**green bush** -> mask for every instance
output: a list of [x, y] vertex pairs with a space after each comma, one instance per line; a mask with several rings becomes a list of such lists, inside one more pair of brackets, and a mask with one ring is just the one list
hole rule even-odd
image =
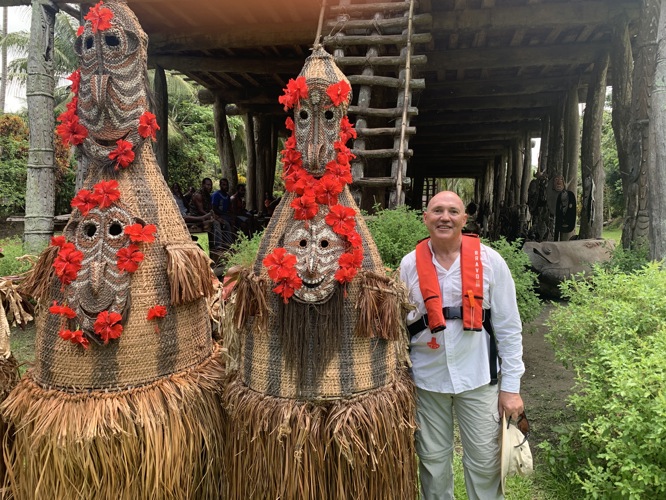
[[610, 260], [600, 264], [601, 268], [607, 271], [614, 271], [618, 272], [629, 273], [642, 268], [649, 263], [649, 244], [644, 241], [635, 244], [629, 249], [625, 249], [619, 243], [613, 250], [612, 255]]
[[538, 285], [538, 275], [531, 270], [531, 263], [526, 253], [522, 251], [522, 240], [516, 240], [510, 244], [503, 236], [499, 240], [493, 241], [488, 241], [484, 240], [484, 243], [497, 251], [505, 260], [510, 270], [514, 280], [516, 291], [518, 307], [522, 322], [526, 324], [534, 320], [540, 313], [542, 309], [542, 304], [535, 290]]
[[561, 430], [558, 444], [543, 446], [551, 471], [582, 490], [585, 496], [595, 498], [664, 498], [666, 494], [666, 388], [666, 305], [663, 298], [666, 294], [666, 272], [655, 262], [640, 270], [627, 274], [599, 269], [589, 282], [566, 281], [562, 288], [569, 299], [569, 306], [558, 306], [549, 319], [550, 333], [546, 338], [553, 344], [557, 358], [576, 370], [576, 388], [569, 400], [576, 416], [575, 421]]
[[0, 257], [0, 277], [16, 275], [26, 271], [31, 267], [29, 263], [25, 261], [21, 262], [15, 259], [23, 255], [22, 244], [21, 239], [17, 236], [9, 238], [0, 239], [0, 246], [3, 250], [4, 257]]
[[231, 246], [224, 260], [224, 268], [225, 272], [234, 266], [248, 267], [252, 266], [259, 250], [260, 241], [263, 236], [263, 231], [255, 233], [250, 239], [242, 233], [239, 233], [238, 238]]
[[404, 206], [393, 209], [377, 209], [374, 216], [368, 217], [367, 224], [385, 265], [393, 269], [397, 269], [403, 257], [414, 249], [419, 241], [429, 235], [422, 219], [422, 213]]

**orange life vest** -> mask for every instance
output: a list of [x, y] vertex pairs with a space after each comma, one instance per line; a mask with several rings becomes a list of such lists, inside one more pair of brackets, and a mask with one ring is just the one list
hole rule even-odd
[[[463, 234], [460, 257], [463, 296], [462, 301], [462, 312], [463, 326], [465, 330], [481, 331], [483, 324], [483, 271], [481, 259], [480, 238], [474, 234]], [[433, 333], [446, 329], [446, 323], [443, 311], [440, 287], [435, 266], [432, 261], [432, 253], [428, 244], [429, 238], [418, 243], [416, 247], [416, 266], [420, 288], [428, 318], [428, 327]]]

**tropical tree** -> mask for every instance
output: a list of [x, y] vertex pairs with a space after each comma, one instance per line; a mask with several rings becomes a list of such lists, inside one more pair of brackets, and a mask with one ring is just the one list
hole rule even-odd
[[2, 42], [8, 31], [8, 7], [2, 7], [3, 20], [2, 29], [0, 32], [0, 43], [3, 43], [0, 47], [0, 57], [2, 60], [0, 68], [0, 114], [3, 114], [5, 109], [7, 70], [7, 61], [8, 53], [6, 45]]

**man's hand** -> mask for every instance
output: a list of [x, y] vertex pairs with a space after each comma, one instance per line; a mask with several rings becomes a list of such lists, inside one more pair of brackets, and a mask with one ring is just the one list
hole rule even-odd
[[499, 394], [498, 411], [499, 409], [500, 419], [505, 412], [507, 416], [507, 421], [509, 417], [517, 420], [519, 415], [524, 411], [524, 405], [520, 394], [501, 391]]

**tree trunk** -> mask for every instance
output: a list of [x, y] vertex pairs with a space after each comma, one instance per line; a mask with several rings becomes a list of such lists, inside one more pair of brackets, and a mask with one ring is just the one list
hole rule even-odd
[[649, 123], [651, 152], [648, 164], [648, 184], [650, 216], [650, 258], [656, 260], [663, 260], [666, 256], [666, 142], [663, 137], [663, 132], [666, 128], [666, 9], [662, 8], [660, 14], [657, 42], [655, 77], [651, 100], [651, 108], [652, 115]]
[[601, 152], [601, 129], [605, 99], [606, 81], [609, 59], [607, 52], [595, 65], [589, 86], [583, 122], [583, 135], [581, 157], [582, 163], [583, 205], [581, 213], [579, 235], [581, 239], [592, 238], [601, 238], [603, 226], [603, 194], [605, 182], [605, 174]]
[[155, 70], [154, 80], [155, 94], [155, 108], [156, 120], [160, 128], [156, 134], [156, 159], [162, 173], [164, 179], [168, 181], [168, 94], [165, 71], [162, 67], [158, 65]]
[[55, 85], [53, 59], [55, 10], [37, 0], [33, 0], [28, 63], [27, 98], [30, 135], [30, 142], [27, 167], [26, 206], [24, 233], [24, 252], [29, 253], [38, 253], [48, 245], [50, 237], [53, 233], [53, 220], [55, 208], [55, 175], [54, 146], [53, 142], [55, 121], [54, 116], [54, 99], [53, 94]]
[[629, 166], [627, 170], [621, 170], [623, 189], [625, 200], [625, 220], [622, 236], [622, 246], [629, 249], [633, 244], [648, 240], [649, 227], [647, 173], [646, 163], [649, 151], [648, 129], [649, 119], [649, 97], [654, 79], [656, 48], [655, 44], [660, 10], [660, 0], [643, 0], [641, 7], [641, 14], [638, 31], [638, 39], [636, 44], [634, 68], [632, 82], [632, 99], [631, 110], [632, 116], [629, 133]]
[[225, 104], [219, 95], [215, 95], [214, 114], [215, 134], [218, 153], [221, 165], [221, 177], [228, 179], [231, 185], [233, 178], [233, 187], [229, 186], [235, 190], [238, 175], [231, 136], [226, 115]]
[[531, 144], [532, 142], [530, 132], [525, 132], [523, 137], [524, 149], [522, 176], [520, 195], [520, 206], [527, 206], [528, 193], [529, 185], [532, 179], [532, 164], [531, 166], [532, 150]]
[[[0, 53], [0, 57], [2, 61], [0, 69], [0, 114], [5, 113], [6, 95], [7, 65], [7, 47], [3, 43]], [[8, 7], [3, 7], [2, 10], [3, 18], [2, 31], [0, 31], [0, 38], [8, 34]]]
[[[250, 176], [253, 176], [256, 169], [257, 160], [256, 155], [255, 137], [254, 128], [254, 119], [253, 114], [249, 113], [243, 116], [245, 127], [244, 126], [245, 131], [247, 154], [247, 160], [246, 177], [249, 185]], [[235, 178], [233, 182], [234, 183], [233, 187], [229, 186], [234, 192], [237, 181]], [[230, 178], [230, 183], [232, 182]]]
[[578, 102], [578, 85], [574, 85], [568, 90], [565, 108], [565, 132], [564, 155], [564, 163], [563, 174], [566, 188], [576, 194], [580, 149], [580, 122]]
[[[272, 142], [271, 138], [272, 124], [269, 117], [265, 115], [260, 115], [255, 118], [255, 145], [256, 167], [251, 191], [249, 172], [248, 175], [247, 210], [262, 210], [264, 197], [266, 190], [266, 172], [273, 157], [271, 153], [271, 146]], [[276, 167], [273, 162], [273, 169]]]

